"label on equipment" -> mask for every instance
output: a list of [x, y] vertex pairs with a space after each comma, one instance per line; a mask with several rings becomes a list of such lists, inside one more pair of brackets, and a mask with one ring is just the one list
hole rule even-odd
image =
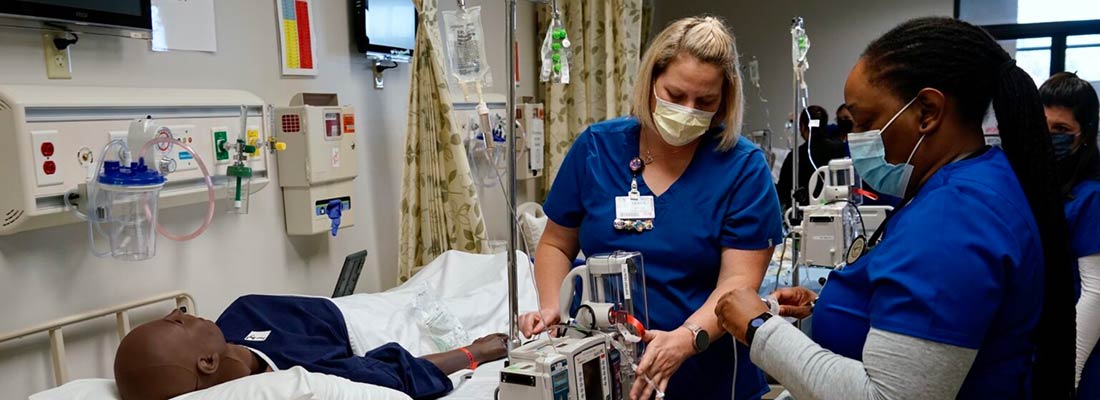
[[355, 118], [354, 114], [343, 114], [343, 123], [344, 133], [349, 134], [355, 134]]
[[333, 168], [339, 168], [340, 166], [340, 159], [339, 148], [332, 148], [331, 164]]
[[253, 341], [260, 342], [265, 341], [269, 336], [271, 332], [270, 330], [266, 331], [253, 331], [248, 334], [244, 339], [246, 341]]
[[624, 300], [631, 300], [631, 286], [629, 276], [629, 270], [625, 264], [621, 268], [621, 273], [623, 284], [623, 288]]
[[834, 240], [835, 236], [813, 236], [812, 239], [818, 241], [830, 241]]

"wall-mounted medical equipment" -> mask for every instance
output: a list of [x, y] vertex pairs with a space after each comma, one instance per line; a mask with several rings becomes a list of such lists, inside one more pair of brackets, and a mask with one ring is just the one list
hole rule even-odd
[[353, 38], [360, 53], [364, 53], [373, 64], [376, 89], [384, 89], [383, 72], [387, 69], [396, 68], [399, 63], [407, 63], [411, 61], [415, 45], [418, 20], [417, 12], [413, 3], [405, 0], [349, 0]]
[[7, 0], [0, 3], [0, 14], [25, 18], [59, 22], [69, 22], [81, 25], [92, 25], [149, 31], [152, 29], [151, 0], [80, 1], [64, 0]]
[[353, 107], [341, 106], [336, 94], [302, 93], [294, 96], [289, 107], [276, 108], [274, 112], [274, 128], [278, 141], [286, 143], [286, 150], [280, 154], [277, 160], [280, 186], [283, 192], [287, 233], [291, 235], [310, 235], [328, 232], [334, 237], [342, 229], [355, 224], [354, 181], [358, 173], [358, 166], [355, 135], [356, 131], [356, 121]]
[[545, 111], [541, 103], [526, 103], [518, 105], [516, 114], [517, 126], [520, 131], [520, 139], [523, 143], [517, 143], [517, 161], [516, 179], [524, 180], [542, 177], [545, 166], [544, 158], [545, 150]]
[[[156, 138], [170, 138], [176, 145], [158, 142], [145, 159], [145, 167], [159, 172], [162, 165], [175, 167], [157, 197], [157, 207], [164, 208], [209, 201], [207, 184], [195, 156], [207, 161], [212, 176], [225, 175], [229, 157], [217, 155], [216, 142], [219, 137], [238, 137], [242, 104], [247, 108], [246, 125], [263, 141], [265, 136], [262, 100], [248, 92], [229, 90], [159, 89], [0, 85], [0, 178], [0, 183], [5, 189], [0, 195], [0, 235], [82, 221], [74, 211], [88, 212], [88, 184], [103, 170], [101, 152], [113, 140], [123, 140], [133, 155], [137, 156], [143, 145]], [[249, 161], [254, 174], [249, 192], [259, 191], [268, 183], [267, 154], [261, 154]], [[178, 145], [187, 144], [193, 151]]]
[[[90, 249], [94, 255], [102, 257], [109, 255], [119, 260], [130, 261], [147, 260], [155, 255], [157, 233], [179, 242], [196, 238], [208, 228], [213, 219], [216, 193], [210, 172], [199, 153], [184, 140], [178, 140], [168, 127], [157, 124], [149, 117], [132, 121], [126, 140], [116, 139], [108, 143], [99, 156], [94, 169], [95, 176], [86, 186], [86, 212], [76, 212], [88, 220]], [[157, 219], [159, 196], [167, 180], [167, 175], [176, 172], [179, 165], [174, 154], [184, 154], [201, 170], [206, 187], [207, 203], [205, 215], [199, 227], [188, 235], [175, 235], [159, 224]], [[96, 249], [96, 237], [105, 237], [111, 249], [102, 252]], [[140, 150], [133, 151], [129, 143], [140, 145]]]
[[[514, 349], [509, 354], [511, 364], [501, 372], [500, 400], [540, 400], [625, 399], [635, 381], [637, 364], [644, 348], [641, 343], [648, 321], [644, 273], [644, 262], [641, 254], [636, 252], [616, 252], [590, 256], [586, 261], [586, 265], [575, 268], [566, 276], [559, 293], [561, 319], [567, 328], [560, 337], [540, 339]], [[579, 293], [580, 302], [575, 317], [569, 316], [576, 289], [574, 279], [582, 281]]]

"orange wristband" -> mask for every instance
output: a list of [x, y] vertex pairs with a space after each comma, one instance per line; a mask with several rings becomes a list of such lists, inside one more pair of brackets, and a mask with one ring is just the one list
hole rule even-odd
[[464, 353], [467, 357], [469, 362], [468, 369], [473, 370], [477, 368], [479, 364], [476, 360], [473, 354], [467, 348], [463, 347], [458, 349]]

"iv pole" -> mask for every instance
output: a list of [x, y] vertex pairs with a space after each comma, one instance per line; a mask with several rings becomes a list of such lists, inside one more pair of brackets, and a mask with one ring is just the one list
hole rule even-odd
[[[516, 132], [516, 91], [515, 36], [517, 21], [517, 0], [506, 0], [507, 6], [507, 19], [506, 38], [508, 73], [508, 89], [507, 107], [508, 123], [505, 128], [508, 136], [506, 146], [508, 157], [507, 169], [509, 190], [509, 210], [516, 210], [516, 154], [515, 150]], [[509, 353], [520, 345], [521, 338], [518, 329], [518, 268], [516, 256], [517, 234], [516, 220], [513, 215], [509, 228], [507, 264], [509, 296], [508, 300], [509, 314], [509, 336], [508, 349]]]

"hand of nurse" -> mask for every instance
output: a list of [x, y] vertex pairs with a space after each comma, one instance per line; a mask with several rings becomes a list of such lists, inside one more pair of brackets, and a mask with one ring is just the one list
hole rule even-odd
[[810, 290], [803, 287], [790, 287], [780, 289], [770, 294], [780, 303], [780, 308], [779, 312], [781, 316], [791, 317], [801, 319], [810, 316], [813, 311], [811, 304], [817, 299], [817, 295]]
[[531, 312], [521, 315], [519, 319], [519, 329], [524, 336], [529, 338], [545, 331], [549, 327], [560, 323], [560, 317], [559, 310], [555, 309], [544, 309], [540, 312]]
[[746, 343], [746, 336], [749, 320], [769, 311], [767, 306], [760, 298], [756, 291], [746, 288], [737, 288], [726, 293], [719, 300], [715, 312], [718, 318], [719, 325], [742, 343]]
[[634, 400], [648, 400], [654, 392], [652, 386], [640, 375], [647, 374], [660, 390], [664, 391], [670, 378], [679, 368], [686, 359], [695, 353], [692, 333], [684, 327], [669, 332], [654, 330], [647, 331], [644, 340], [647, 345], [638, 369], [639, 376], [633, 385], [630, 398]]

